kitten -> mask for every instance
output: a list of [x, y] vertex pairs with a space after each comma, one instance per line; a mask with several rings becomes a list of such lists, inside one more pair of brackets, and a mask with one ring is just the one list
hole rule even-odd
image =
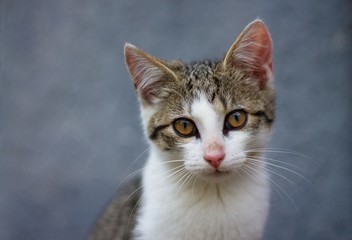
[[166, 240], [179, 239], [201, 240], [232, 239], [243, 240], [261, 239], [269, 207], [269, 183], [264, 161], [260, 155], [260, 149], [266, 146], [274, 117], [274, 105], [275, 97], [273, 85], [272, 56], [272, 41], [267, 28], [261, 20], [255, 20], [246, 27], [230, 48], [223, 59], [219, 61], [202, 61], [188, 64], [178, 61], [166, 61], [158, 59], [130, 44], [125, 45], [125, 53], [126, 63], [140, 101], [142, 117], [145, 133], [150, 143], [150, 153], [141, 180], [136, 179], [114, 200], [98, 223], [90, 239], [135, 239]]

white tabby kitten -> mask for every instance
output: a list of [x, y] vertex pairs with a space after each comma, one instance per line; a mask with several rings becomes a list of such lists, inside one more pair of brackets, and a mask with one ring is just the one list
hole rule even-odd
[[137, 192], [138, 198], [132, 197], [138, 186], [138, 181], [115, 200], [108, 209], [98, 224], [96, 230], [90, 239], [115, 239], [166, 240], [179, 239], [205, 240], [226, 239], [249, 240], [261, 238], [268, 212], [270, 191], [265, 164], [257, 150], [266, 146], [274, 117], [274, 97], [272, 65], [272, 41], [268, 30], [262, 21], [256, 20], [248, 25], [233, 44], [223, 59], [219, 61], [201, 61], [188, 64], [178, 61], [163, 61], [152, 56], [130, 44], [126, 44], [125, 51], [126, 63], [141, 103], [141, 111], [145, 132], [150, 141], [150, 152], [142, 177], [142, 192]]

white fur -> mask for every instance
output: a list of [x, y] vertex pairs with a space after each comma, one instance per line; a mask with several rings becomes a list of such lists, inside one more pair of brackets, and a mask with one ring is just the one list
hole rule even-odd
[[[184, 174], [178, 175], [177, 170], [169, 170], [175, 165], [165, 164], [165, 161], [172, 160], [178, 156], [169, 156], [152, 145], [149, 158], [143, 176], [143, 198], [136, 228], [134, 230], [136, 240], [174, 240], [186, 239], [197, 240], [231, 240], [252, 240], [261, 238], [267, 215], [269, 203], [269, 186], [266, 172], [259, 167], [250, 174], [238, 174], [238, 168], [245, 160], [245, 150], [255, 147], [251, 145], [251, 136], [241, 131], [231, 131], [227, 137], [222, 135], [224, 116], [214, 110], [212, 105], [202, 96], [192, 104], [191, 115], [196, 124], [201, 136], [200, 139], [193, 138], [184, 147], [184, 165], [177, 165], [177, 169], [184, 167]], [[224, 176], [215, 174], [215, 170], [203, 159], [204, 143], [215, 139], [224, 145], [225, 157], [218, 170], [229, 173]]]

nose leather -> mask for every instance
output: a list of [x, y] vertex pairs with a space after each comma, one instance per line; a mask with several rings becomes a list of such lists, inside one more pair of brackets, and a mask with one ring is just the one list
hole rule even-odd
[[212, 142], [214, 143], [209, 144], [206, 149], [203, 157], [205, 161], [209, 163], [212, 167], [216, 169], [219, 167], [225, 156], [224, 149], [223, 145], [216, 142]]

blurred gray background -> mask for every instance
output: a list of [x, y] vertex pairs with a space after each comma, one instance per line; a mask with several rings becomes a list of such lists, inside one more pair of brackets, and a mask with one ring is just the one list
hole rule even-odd
[[352, 1], [346, 0], [325, 1], [317, 0], [304, 0], [286, 1], [280, 0], [186, 1], [74, 0], [1, 0], [0, 59], [1, 68], [0, 97], [0, 239], [52, 240], [59, 239], [84, 239], [97, 216], [113, 196], [123, 179], [143, 165], [146, 154], [142, 154], [147, 146], [141, 131], [137, 101], [123, 61], [123, 44], [128, 41], [159, 57], [189, 61], [204, 58], [221, 58], [240, 32], [248, 23], [258, 17], [262, 18], [270, 28], [274, 42], [274, 64], [278, 94], [277, 117], [270, 147], [298, 153], [272, 153], [267, 156], [285, 161], [290, 170], [272, 167], [273, 175], [272, 207], [264, 240], [299, 239], [352, 239], [352, 188], [351, 91], [352, 87], [351, 58]]

